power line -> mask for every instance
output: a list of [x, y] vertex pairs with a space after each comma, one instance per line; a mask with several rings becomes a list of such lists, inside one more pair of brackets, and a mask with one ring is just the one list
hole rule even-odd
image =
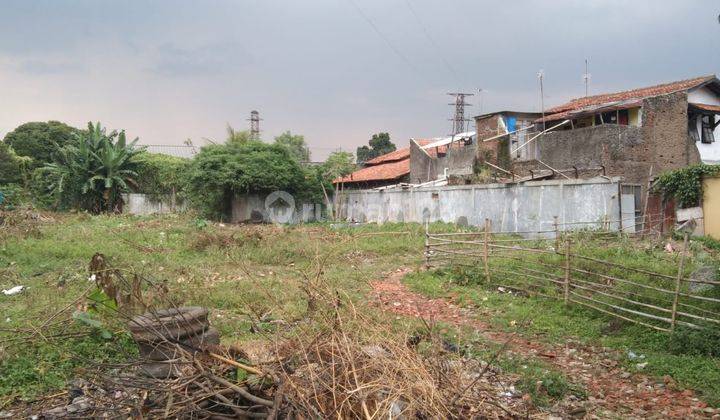
[[378, 27], [357, 5], [353, 0], [347, 0], [353, 7], [356, 11], [371, 27], [382, 40], [387, 44], [390, 49], [410, 67], [419, 74], [418, 70], [406, 56], [383, 34]]
[[404, 0], [407, 6], [413, 16], [420, 27], [425, 36], [437, 51], [439, 56], [441, 60], [453, 76], [455, 78], [455, 82], [459, 85], [460, 83], [460, 79], [458, 73], [450, 63], [445, 57], [442, 49], [430, 34], [426, 27], [423, 23], [418, 14], [414, 8], [409, 0]]

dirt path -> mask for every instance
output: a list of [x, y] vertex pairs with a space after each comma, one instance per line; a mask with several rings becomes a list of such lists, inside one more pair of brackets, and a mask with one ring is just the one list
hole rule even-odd
[[668, 377], [660, 381], [638, 373], [631, 373], [624, 369], [618, 361], [625, 356], [614, 350], [592, 347], [571, 340], [559, 346], [533, 341], [505, 332], [494, 330], [490, 325], [479, 320], [471, 310], [461, 308], [446, 299], [431, 299], [410, 290], [400, 281], [410, 269], [399, 269], [380, 280], [371, 283], [375, 300], [383, 309], [401, 315], [443, 322], [459, 326], [468, 326], [476, 329], [487, 339], [500, 343], [510, 340], [510, 349], [513, 353], [542, 360], [554, 366], [571, 380], [584, 385], [588, 393], [588, 399], [581, 404], [589, 417], [604, 418], [610, 417], [639, 418], [720, 418], [720, 414], [695, 397], [693, 392], [675, 390], [673, 380]]

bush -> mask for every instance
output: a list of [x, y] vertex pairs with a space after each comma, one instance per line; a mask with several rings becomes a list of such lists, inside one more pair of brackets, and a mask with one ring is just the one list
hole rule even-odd
[[715, 325], [707, 325], [707, 328], [701, 329], [696, 329], [682, 326], [677, 328], [673, 333], [668, 336], [667, 343], [667, 348], [670, 353], [677, 355], [688, 355], [701, 356], [720, 357], [720, 333]]
[[135, 165], [135, 170], [137, 174], [137, 185], [135, 190], [141, 193], [148, 194], [169, 194], [174, 192], [179, 193], [184, 188], [188, 171], [191, 163], [190, 159], [160, 154], [145, 152], [141, 152], [135, 156], [132, 160]]
[[188, 174], [187, 193], [192, 206], [198, 210], [204, 218], [223, 219], [229, 215], [232, 197], [236, 194], [251, 193], [267, 193], [280, 190], [294, 194], [305, 193], [306, 188], [313, 180], [306, 180], [306, 174], [296, 160], [291, 156], [286, 147], [279, 145], [251, 141], [243, 144], [232, 143], [221, 145], [212, 145], [203, 147], [190, 166]]
[[16, 184], [6, 184], [4, 185], [0, 185], [0, 209], [4, 209], [11, 210], [16, 207], [22, 203], [23, 195], [23, 190], [20, 185]]
[[664, 173], [659, 176], [653, 187], [653, 190], [662, 194], [665, 199], [675, 198], [680, 206], [684, 208], [698, 206], [702, 198], [702, 180], [704, 176], [713, 176], [720, 173], [720, 165], [696, 164], [680, 169]]
[[15, 154], [10, 146], [4, 142], [0, 142], [0, 184], [16, 183], [21, 180], [20, 161]]

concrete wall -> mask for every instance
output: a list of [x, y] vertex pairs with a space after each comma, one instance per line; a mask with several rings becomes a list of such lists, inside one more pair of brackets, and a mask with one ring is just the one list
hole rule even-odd
[[417, 184], [426, 182], [437, 179], [437, 175], [436, 160], [423, 149], [412, 139], [410, 142], [410, 169], [409, 182]]
[[318, 221], [322, 220], [325, 213], [324, 206], [321, 204], [291, 202], [291, 207], [285, 200], [275, 201], [271, 202], [267, 200], [269, 194], [244, 194], [233, 197], [231, 204], [231, 217], [230, 221], [233, 223], [269, 223], [273, 222], [294, 224], [299, 223]]
[[704, 179], [703, 184], [703, 200], [702, 204], [704, 223], [704, 230], [705, 234], [714, 238], [720, 240], [720, 178], [714, 177]]
[[182, 212], [187, 210], [186, 204], [181, 200], [177, 200], [173, 209], [172, 197], [169, 195], [151, 195], [133, 193], [129, 194], [124, 194], [123, 198], [125, 202], [123, 209], [124, 213], [136, 215], [165, 214], [165, 213]]
[[[554, 216], [558, 216], [561, 223], [597, 221], [595, 225], [583, 225], [587, 227], [601, 227], [603, 220], [615, 221], [620, 219], [619, 188], [619, 179], [608, 180], [601, 179], [562, 181], [557, 180], [530, 182], [519, 184], [495, 184], [420, 188], [403, 190], [397, 189], [380, 191], [368, 190], [346, 192], [339, 197], [342, 217], [349, 221], [385, 223], [390, 222], [412, 222], [437, 221], [463, 223], [475, 226], [483, 226], [486, 217], [491, 220], [494, 231], [514, 232], [547, 230], [553, 227]], [[610, 223], [610, 229], [618, 229], [620, 223]], [[631, 213], [635, 209], [621, 209]]]
[[437, 162], [436, 169], [438, 178], [445, 173], [446, 168], [449, 176], [459, 176], [472, 175], [474, 167], [477, 149], [477, 145], [473, 144], [459, 147], [454, 146], [448, 149], [446, 155], [437, 157]]
[[415, 142], [411, 140], [410, 145], [410, 174], [409, 178], [411, 183], [422, 183], [438, 179], [445, 175], [445, 171], [450, 176], [463, 176], [472, 175], [474, 167], [477, 151], [477, 147], [475, 144], [467, 145], [460, 145], [456, 144], [448, 148], [443, 156], [431, 156], [428, 151], [423, 149]]

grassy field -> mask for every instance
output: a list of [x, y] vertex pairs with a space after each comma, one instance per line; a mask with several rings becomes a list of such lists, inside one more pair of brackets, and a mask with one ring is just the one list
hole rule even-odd
[[[609, 318], [546, 300], [498, 293], [470, 272], [447, 270], [421, 272], [424, 229], [418, 225], [387, 224], [382, 226], [334, 227], [328, 224], [293, 226], [243, 226], [216, 224], [183, 216], [134, 217], [51, 214], [37, 220], [19, 217], [8, 222], [0, 240], [0, 289], [22, 284], [29, 288], [16, 296], [0, 296], [0, 408], [17, 400], [30, 400], [59, 389], [87, 363], [125, 359], [135, 351], [120, 319], [103, 319], [112, 336], [108, 339], [94, 333], [59, 341], [46, 339], [36, 332], [53, 313], [71, 304], [93, 284], [88, 281], [88, 264], [94, 253], [103, 253], [114, 266], [166, 285], [167, 292], [178, 303], [212, 308], [211, 322], [221, 331], [223, 344], [261, 342], [265, 336], [257, 331], [272, 331], [280, 322], [290, 326], [308, 310], [304, 283], [318, 274], [329, 284], [353, 298], [358, 307], [373, 313], [378, 322], [392, 323], [401, 335], [411, 334], [421, 323], [384, 315], [367, 306], [370, 281], [402, 266], [417, 269], [405, 279], [411, 288], [429, 296], [450, 297], [482, 315], [501, 330], [518, 330], [517, 320], [529, 319], [521, 334], [549, 341], [560, 341], [571, 337], [647, 356], [647, 372], [658, 375], [672, 375], [680, 384], [701, 391], [709, 403], [720, 404], [720, 369], [717, 358], [706, 355], [707, 345], [697, 337], [670, 337], [626, 324], [609, 322]], [[497, 361], [503, 369], [516, 375], [518, 388], [531, 394], [538, 405], [548, 405], [570, 393], [582, 398], [585, 390], [542, 361], [506, 356]], [[472, 331], [447, 326], [442, 329], [447, 338], [468, 349], [468, 354], [484, 361], [498, 349], [495, 343], [484, 342]], [[637, 245], [627, 244], [625, 249], [599, 249], [597, 254], [615, 253], [656, 266], [665, 257], [659, 249], [637, 251]], [[439, 224], [431, 226], [434, 231], [454, 231], [452, 226]], [[71, 329], [85, 333], [89, 327], [76, 321]], [[544, 393], [535, 393], [538, 380], [546, 384]]]
[[[619, 350], [625, 355], [624, 362], [629, 372], [638, 371], [637, 364], [647, 362], [642, 372], [661, 377], [668, 374], [682, 387], [695, 390], [710, 405], [720, 406], [720, 332], [698, 331], [682, 327], [673, 334], [654, 331], [646, 327], [621, 321], [575, 305], [566, 306], [561, 300], [499, 292], [498, 284], [529, 284], [534, 280], [503, 272], [492, 272], [490, 285], [486, 281], [481, 262], [477, 267], [442, 268], [410, 275], [405, 280], [410, 288], [430, 297], [447, 297], [463, 306], [471, 308], [500, 330], [515, 330], [517, 321], [528, 320], [521, 332], [524, 336], [550, 343], [561, 343], [568, 339], [578, 339], [589, 345], [608, 347]], [[678, 254], [668, 254], [664, 249], [665, 242], [652, 240], [640, 241], [624, 238], [601, 244], [584, 235], [574, 237], [578, 251], [585, 255], [662, 273], [672, 274], [677, 272]], [[691, 241], [692, 256], [686, 261], [685, 273], [690, 273], [697, 264], [709, 264], [717, 269], [720, 264], [716, 248], [702, 246], [706, 241]], [[506, 270], [515, 264], [547, 271], [549, 266], [533, 265], [536, 261], [562, 260], [562, 256], [549, 256], [523, 255], [522, 260], [491, 260], [491, 266], [501, 266]], [[621, 270], [607, 266], [604, 271], [610, 274]], [[716, 288], [706, 293], [717, 298]], [[557, 273], [562, 277], [562, 269]]]
[[[380, 228], [346, 228], [332, 229], [328, 226], [308, 225], [295, 227], [221, 225], [176, 216], [154, 217], [65, 215], [53, 213], [47, 220], [16, 220], [0, 239], [0, 289], [7, 289], [18, 284], [28, 287], [22, 294], [7, 297], [0, 294], [0, 406], [18, 397], [28, 399], [62, 387], [84, 359], [100, 362], [124, 357], [124, 351], [133, 348], [121, 322], [107, 321], [112, 330], [117, 332], [110, 341], [95, 335], [74, 339], [46, 341], [38, 334], [28, 343], [13, 342], [19, 336], [14, 330], [40, 327], [45, 319], [74, 300], [92, 285], [88, 280], [88, 262], [96, 252], [104, 254], [116, 268], [139, 273], [155, 282], [163, 282], [177, 303], [212, 307], [212, 323], [220, 330], [224, 344], [259, 338], [250, 328], [272, 328], [272, 320], [292, 321], [305, 311], [306, 302], [300, 288], [304, 274], [314, 274], [320, 257], [326, 260], [322, 267], [324, 280], [357, 297], [365, 294], [368, 281], [397, 266], [417, 264], [423, 239], [420, 227], [387, 225]], [[75, 328], [80, 331], [87, 327], [79, 324]], [[401, 230], [399, 234], [381, 234]]]

